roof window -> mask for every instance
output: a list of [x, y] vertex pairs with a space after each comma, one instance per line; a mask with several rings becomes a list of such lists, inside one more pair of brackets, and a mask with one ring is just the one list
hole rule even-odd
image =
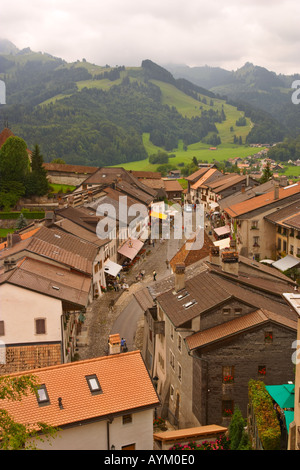
[[102, 390], [98, 379], [96, 375], [94, 374], [92, 375], [86, 376], [86, 379], [89, 386], [90, 390], [93, 395], [100, 394], [102, 393]]
[[37, 400], [39, 405], [42, 406], [50, 404], [50, 402], [47, 390], [45, 384], [42, 384], [37, 390]]
[[197, 303], [196, 300], [193, 300], [189, 302], [185, 304], [184, 303], [184, 307], [185, 309], [189, 308]]
[[183, 293], [178, 295], [177, 298], [179, 300], [181, 300], [189, 295], [190, 294], [186, 291], [184, 292]]

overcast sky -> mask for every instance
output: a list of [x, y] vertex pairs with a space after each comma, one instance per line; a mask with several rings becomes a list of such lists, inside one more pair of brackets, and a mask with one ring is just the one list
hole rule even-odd
[[299, 58], [300, 54], [300, 0], [294, 0], [146, 0], [14, 0], [10, 2], [0, 0], [0, 36], [13, 42], [20, 49], [28, 46], [34, 51], [48, 52], [69, 62], [84, 58], [88, 61], [100, 65], [112, 65], [139, 66], [144, 59], [150, 59], [161, 65], [170, 63], [194, 66], [210, 65], [235, 70], [248, 61], [279, 73], [291, 74], [300, 72]]

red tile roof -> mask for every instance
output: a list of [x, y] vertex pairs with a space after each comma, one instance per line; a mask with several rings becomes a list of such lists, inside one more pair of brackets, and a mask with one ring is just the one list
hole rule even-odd
[[286, 318], [278, 314], [261, 309], [258, 310], [226, 322], [216, 326], [196, 333], [187, 338], [186, 341], [187, 345], [190, 350], [201, 347], [228, 338], [245, 331], [270, 322], [271, 321], [297, 331], [297, 322]]
[[[33, 426], [40, 421], [49, 425], [62, 427], [66, 425], [87, 421], [93, 419], [104, 419], [111, 415], [154, 407], [160, 404], [156, 393], [139, 351], [128, 352], [128, 353], [105, 356], [84, 361], [75, 362], [29, 371], [31, 375], [35, 376], [39, 384], [45, 384], [50, 400], [49, 405], [39, 406], [35, 395], [29, 394], [18, 401], [1, 400], [1, 407], [9, 412], [18, 423], [27, 423]], [[102, 392], [94, 396], [90, 391], [86, 377], [94, 374], [97, 376]], [[62, 410], [59, 406], [58, 398], [62, 399]], [[21, 374], [12, 374], [11, 377], [25, 375]]]
[[279, 196], [277, 200], [275, 197], [275, 191], [273, 190], [269, 192], [253, 198], [233, 205], [224, 209], [226, 213], [230, 216], [234, 218], [247, 213], [255, 210], [269, 205], [276, 202], [276, 201], [280, 202], [290, 196], [300, 193], [300, 181], [295, 184], [291, 185], [284, 188], [279, 188]]

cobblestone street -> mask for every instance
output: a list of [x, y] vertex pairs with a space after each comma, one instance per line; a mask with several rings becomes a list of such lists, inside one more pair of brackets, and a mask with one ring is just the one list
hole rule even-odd
[[[117, 318], [129, 302], [134, 292], [154, 282], [159, 282], [166, 277], [170, 275], [171, 272], [167, 265], [166, 261], [171, 259], [175, 255], [182, 245], [185, 240], [174, 240], [172, 236], [169, 240], [156, 240], [154, 246], [150, 245], [146, 242], [146, 250], [150, 252], [133, 267], [129, 273], [125, 273], [126, 282], [129, 286], [129, 291], [109, 291], [105, 293], [98, 299], [94, 300], [87, 310], [85, 323], [82, 327], [82, 332], [77, 341], [77, 352], [81, 360], [107, 355], [108, 351], [108, 338], [114, 323]], [[139, 350], [142, 346], [142, 328], [137, 331], [135, 342], [135, 348]], [[136, 277], [142, 269], [146, 272], [142, 281], [136, 281]], [[157, 274], [156, 281], [153, 281], [153, 271], [155, 270]], [[114, 306], [110, 308], [113, 300]]]

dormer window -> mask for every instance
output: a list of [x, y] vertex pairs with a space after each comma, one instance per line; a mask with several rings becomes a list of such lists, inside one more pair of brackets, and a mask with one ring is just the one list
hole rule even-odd
[[50, 402], [47, 390], [45, 384], [42, 384], [37, 390], [37, 399], [38, 403], [40, 406], [44, 406], [50, 404]]
[[86, 376], [86, 379], [90, 389], [91, 393], [94, 395], [102, 393], [102, 390], [100, 384], [96, 375], [95, 374], [93, 375]]

